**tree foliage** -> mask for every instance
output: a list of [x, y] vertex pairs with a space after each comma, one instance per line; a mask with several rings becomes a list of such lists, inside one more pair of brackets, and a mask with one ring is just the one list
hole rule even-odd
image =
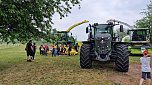
[[145, 16], [141, 19], [136, 21], [136, 25], [134, 25], [138, 28], [151, 28], [152, 30], [152, 2], [151, 0], [149, 5], [147, 5], [147, 7], [144, 12], [142, 12]]
[[80, 4], [80, 0], [0, 0], [0, 36], [1, 40], [8, 42], [15, 42], [15, 40], [22, 42], [24, 42], [30, 39], [35, 39], [37, 40], [42, 38], [45, 39], [49, 40], [50, 34], [52, 27], [51, 25], [53, 24], [52, 20], [52, 16], [56, 13], [60, 14], [60, 18], [66, 17], [68, 13], [71, 13], [70, 10], [73, 6], [78, 5]]
[[150, 28], [151, 31], [150, 36], [151, 36], [150, 41], [152, 44], [152, 2], [151, 0], [149, 5], [147, 5], [147, 9], [143, 12], [142, 12], [145, 16], [141, 19], [136, 21], [136, 23], [135, 27], [140, 28]]

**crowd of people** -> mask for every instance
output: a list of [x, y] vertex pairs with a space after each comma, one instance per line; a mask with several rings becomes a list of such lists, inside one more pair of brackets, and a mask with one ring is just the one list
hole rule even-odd
[[[63, 44], [58, 44], [50, 45], [46, 44], [40, 45], [39, 49], [40, 53], [40, 55], [48, 56], [48, 52], [49, 53], [53, 56], [65, 55], [69, 55], [70, 57], [70, 53], [74, 48], [75, 52], [78, 52], [78, 45], [77, 43], [74, 47], [72, 43], [71, 43], [67, 45]], [[27, 61], [30, 61], [28, 62], [33, 61], [34, 61], [36, 50], [36, 43], [32, 43], [32, 40], [30, 40], [26, 45], [25, 49], [27, 54]]]
[[66, 55], [67, 53], [70, 57], [70, 51], [73, 49], [71, 48], [75, 49], [76, 52], [78, 52], [78, 45], [75, 45], [74, 48], [71, 44], [67, 45], [62, 44], [58, 45], [59, 44], [51, 45], [50, 46], [46, 44], [44, 45], [42, 45], [39, 47], [40, 55], [46, 55], [47, 56], [48, 55], [48, 51], [51, 52], [52, 57], [53, 56], [62, 55]]
[[[40, 45], [39, 49], [40, 53], [40, 55], [42, 55], [47, 56], [49, 52], [50, 52], [52, 56], [56, 56], [59, 55], [57, 56], [62, 55], [69, 55], [70, 57], [70, 53], [72, 50], [73, 48], [77, 53], [78, 51], [78, 45], [77, 43], [74, 47], [72, 44], [73, 43], [71, 43], [67, 45], [63, 44], [57, 45], [59, 44], [50, 45], [46, 44]], [[32, 43], [32, 40], [30, 40], [26, 45], [25, 49], [27, 54], [27, 61], [34, 61], [34, 59], [36, 51], [36, 43]]]
[[39, 48], [40, 52], [40, 55], [44, 55], [47, 56], [48, 54], [49, 48], [47, 44], [43, 45], [42, 44]]

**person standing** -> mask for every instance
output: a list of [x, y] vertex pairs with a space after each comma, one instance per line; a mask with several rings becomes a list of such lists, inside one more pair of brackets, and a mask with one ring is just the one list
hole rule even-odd
[[148, 79], [148, 85], [150, 85], [151, 79], [151, 70], [150, 63], [152, 55], [147, 53], [149, 52], [146, 50], [144, 50], [143, 53], [143, 57], [140, 58], [141, 67], [142, 75], [142, 79], [141, 77], [139, 85], [142, 85], [144, 80]]
[[72, 49], [72, 43], [70, 43], [68, 49], [68, 54], [70, 57], [70, 53]]
[[78, 51], [78, 43], [76, 43], [76, 46], [75, 44], [74, 48], [76, 51], [77, 53]]
[[53, 44], [52, 49], [52, 58], [54, 55], [55, 49]]
[[57, 47], [56, 46], [57, 52], [58, 57], [60, 54], [60, 48], [58, 44], [56, 45]]
[[26, 44], [26, 48], [25, 49], [27, 53], [27, 62], [30, 61], [32, 61], [33, 51], [32, 40], [31, 40]]
[[36, 43], [33, 43], [33, 59], [34, 61], [36, 50]]
[[57, 45], [55, 45], [54, 48], [54, 55], [56, 58], [57, 52]]
[[64, 55], [66, 55], [66, 46], [64, 44], [63, 51]]
[[42, 44], [39, 48], [40, 55], [42, 55], [42, 49], [41, 51], [42, 46]]
[[48, 45], [46, 43], [44, 46], [45, 50], [44, 49], [45, 52], [46, 57], [47, 56], [49, 49]]

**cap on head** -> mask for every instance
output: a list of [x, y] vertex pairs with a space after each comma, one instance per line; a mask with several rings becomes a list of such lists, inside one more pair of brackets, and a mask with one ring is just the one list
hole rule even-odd
[[148, 54], [148, 51], [146, 50], [144, 50], [143, 54], [146, 55]]

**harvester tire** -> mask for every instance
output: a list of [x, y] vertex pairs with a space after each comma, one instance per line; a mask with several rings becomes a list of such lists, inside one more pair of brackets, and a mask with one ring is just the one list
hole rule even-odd
[[81, 46], [80, 53], [80, 64], [81, 68], [91, 68], [92, 66], [92, 60], [90, 58], [90, 45], [88, 44], [84, 44]]
[[116, 66], [116, 70], [122, 72], [128, 72], [129, 64], [129, 53], [127, 45], [121, 44], [116, 46], [117, 55], [115, 64]]

